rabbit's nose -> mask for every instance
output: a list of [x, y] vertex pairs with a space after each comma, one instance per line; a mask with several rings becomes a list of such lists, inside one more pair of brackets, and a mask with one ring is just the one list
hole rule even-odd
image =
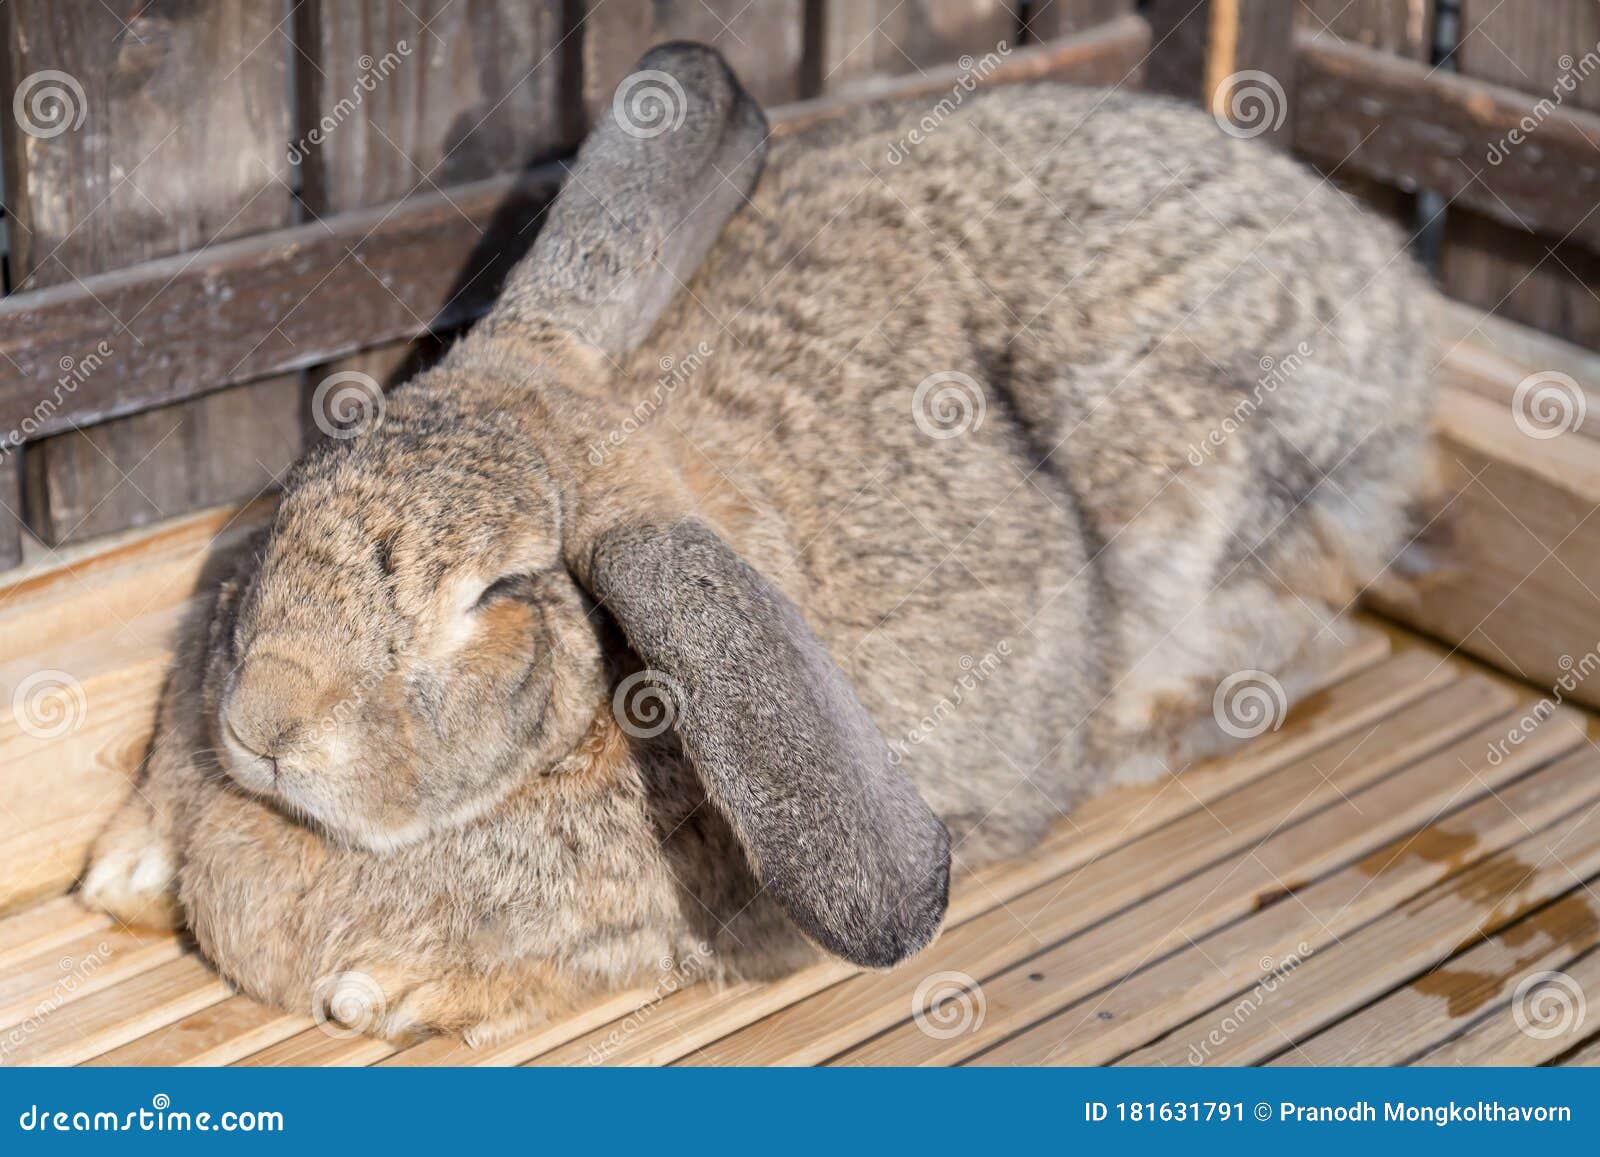
[[223, 743], [233, 757], [234, 775], [244, 778], [248, 785], [262, 791], [276, 784], [279, 769], [274, 751], [276, 744], [272, 742], [259, 747], [243, 735], [230, 717], [224, 713], [222, 720]]
[[310, 668], [298, 661], [268, 652], [247, 656], [236, 673], [225, 696], [219, 723], [223, 747], [231, 757], [229, 771], [246, 786], [259, 791], [270, 790], [278, 781], [281, 759], [313, 730], [316, 708], [322, 697], [321, 682]]

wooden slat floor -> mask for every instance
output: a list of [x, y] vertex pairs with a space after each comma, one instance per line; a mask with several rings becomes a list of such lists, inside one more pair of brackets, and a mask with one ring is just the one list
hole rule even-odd
[[[1600, 1015], [1586, 1017], [1582, 994], [1600, 990], [1600, 794], [1600, 749], [1587, 737], [1588, 718], [1560, 707], [1529, 730], [1533, 697], [1429, 645], [1360, 625], [1321, 690], [1242, 752], [1145, 788], [1117, 790], [1086, 803], [1029, 857], [959, 878], [946, 931], [927, 952], [890, 974], [822, 963], [774, 984], [619, 993], [564, 1021], [484, 1048], [438, 1038], [409, 1046], [340, 1034], [236, 995], [177, 939], [117, 927], [60, 896], [0, 921], [0, 1063], [67, 1065], [279, 1065], [1476, 1064], [1600, 1063]], [[1555, 973], [1525, 992], [1527, 977]]]

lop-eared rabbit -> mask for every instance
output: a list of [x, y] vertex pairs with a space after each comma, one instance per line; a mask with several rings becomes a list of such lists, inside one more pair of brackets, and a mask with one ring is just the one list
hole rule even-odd
[[906, 960], [939, 932], [952, 872], [1027, 850], [1075, 801], [1107, 783], [1148, 779], [1237, 742], [1217, 691], [1239, 672], [1262, 672], [1290, 700], [1331, 647], [1342, 611], [1400, 550], [1423, 477], [1429, 395], [1421, 350], [1427, 289], [1385, 227], [1286, 158], [1222, 133], [1204, 113], [1140, 95], [1039, 84], [968, 96], [930, 129], [921, 102], [877, 104], [768, 143], [766, 119], [711, 49], [679, 43], [651, 51], [588, 138], [535, 243], [490, 315], [352, 437], [328, 441], [296, 466], [272, 522], [210, 599], [174, 668], [140, 786], [102, 837], [82, 889], [89, 902], [134, 922], [185, 924], [222, 975], [257, 998], [389, 1036], [448, 1031], [479, 1040], [526, 1026], [609, 989], [675, 977], [770, 978], [827, 953], [873, 969]]

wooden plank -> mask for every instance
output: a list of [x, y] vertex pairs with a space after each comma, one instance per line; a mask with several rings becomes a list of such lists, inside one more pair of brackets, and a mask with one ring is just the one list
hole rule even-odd
[[1484, 312], [1476, 307], [1441, 299], [1435, 309], [1436, 359], [1450, 385], [1489, 398], [1510, 412], [1517, 403], [1517, 390], [1534, 368], [1546, 374], [1560, 374], [1571, 379], [1572, 429], [1588, 437], [1600, 440], [1600, 354]]
[[[13, 0], [9, 6], [3, 52], [9, 85], [23, 86], [27, 123], [5, 125], [11, 270], [18, 291], [59, 284], [114, 265], [200, 247], [216, 237], [273, 229], [286, 221], [288, 164], [282, 148], [288, 132], [285, 42], [272, 34], [280, 16], [265, 6], [230, 0], [193, 8], [156, 7], [131, 0], [64, 7], [46, 0]], [[206, 116], [192, 116], [196, 93], [205, 93]], [[46, 67], [68, 75], [70, 80], [34, 75]], [[194, 158], [213, 162], [196, 169]]]
[[121, 928], [101, 929], [58, 945], [7, 970], [0, 978], [0, 1028], [8, 1029], [49, 1019], [66, 1006], [180, 956], [182, 948], [171, 934], [143, 933]]
[[25, 567], [0, 581], [0, 694], [7, 702], [21, 683], [55, 671], [40, 688], [59, 687], [55, 703], [71, 711], [42, 732], [30, 732], [8, 711], [0, 719], [0, 839], [6, 870], [0, 872], [0, 913], [66, 889], [81, 872], [91, 843], [126, 793], [150, 740], [159, 694], [171, 659], [173, 636], [211, 551], [231, 549], [257, 529], [272, 507], [266, 503], [242, 510], [233, 508], [185, 517], [158, 531], [126, 534], [112, 541], [73, 548], [50, 564]]
[[[150, 407], [217, 387], [312, 365], [362, 346], [411, 336], [477, 316], [491, 300], [508, 264], [487, 255], [497, 246], [516, 246], [515, 238], [555, 191], [560, 171], [551, 167], [411, 198], [402, 209], [376, 207], [209, 247], [197, 254], [161, 259], [68, 285], [10, 297], [0, 303], [0, 350], [20, 371], [0, 386], [0, 426], [33, 412], [36, 394], [54, 384], [56, 359], [100, 339], [108, 311], [129, 321], [129, 343], [38, 424], [46, 432]], [[487, 256], [462, 294], [437, 271], [462, 269], [474, 251]]]
[[795, 101], [802, 97], [801, 74], [806, 15], [803, 0], [767, 0], [756, 5], [745, 0], [584, 0], [581, 37], [584, 105], [592, 112], [613, 99], [613, 91], [649, 47], [674, 38], [707, 42], [722, 51], [751, 94], [766, 106]]
[[155, 612], [80, 641], [0, 665], [0, 691], [9, 701], [21, 693], [24, 709], [0, 715], [0, 789], [5, 791], [7, 807], [0, 809], [0, 846], [6, 867], [0, 874], [0, 910], [62, 891], [81, 872], [90, 845], [126, 793], [146, 750], [182, 607]]
[[1549, 438], [1528, 436], [1539, 410], [1532, 401], [1517, 412], [1470, 392], [1447, 387], [1442, 391], [1438, 413], [1445, 461], [1452, 474], [1443, 515], [1449, 538], [1446, 564], [1440, 572], [1370, 592], [1370, 604], [1408, 625], [1451, 643], [1521, 678], [1551, 689], [1549, 699], [1600, 706], [1600, 622], [1600, 459], [1600, 443], [1572, 432]]
[[[1600, 306], [1593, 295], [1600, 291], [1600, 261], [1590, 227], [1578, 229], [1567, 244], [1558, 243], [1567, 233], [1560, 220], [1545, 226], [1535, 214], [1526, 216], [1529, 226], [1544, 226], [1538, 234], [1506, 226], [1507, 213], [1484, 215], [1467, 208], [1452, 208], [1447, 217], [1440, 263], [1440, 282], [1447, 293], [1484, 311], [1544, 330], [1589, 348], [1600, 348]], [[1580, 175], [1580, 183], [1593, 186]]]
[[303, 196], [309, 209], [319, 216], [403, 198], [410, 193], [463, 184], [545, 160], [576, 145], [580, 129], [567, 96], [576, 91], [573, 55], [562, 48], [561, 4], [555, 0], [493, 0], [469, 5], [446, 0], [417, 0], [401, 6], [376, 0], [309, 0], [295, 9], [296, 40], [306, 64], [297, 71], [302, 118], [293, 150], [302, 157]]
[[1025, 23], [1028, 40], [1044, 41], [1085, 31], [1134, 12], [1137, 0], [1036, 0], [1025, 11]]
[[347, 1036], [329, 1031], [319, 1026], [303, 1031], [251, 1054], [234, 1063], [246, 1067], [358, 1067], [370, 1065], [393, 1053], [397, 1047], [389, 1042], [371, 1037]]
[[1532, 972], [1558, 970], [1600, 941], [1595, 926], [1593, 899], [1578, 887], [1560, 899], [1515, 922], [1488, 939], [1443, 962], [1388, 995], [1275, 1056], [1268, 1064], [1284, 1066], [1331, 1065], [1401, 1065], [1463, 1031], [1469, 1024], [1497, 1004], [1508, 1001], [1521, 979]]
[[[107, 310], [129, 322], [129, 342], [39, 421], [35, 437], [145, 409], [217, 387], [318, 364], [355, 350], [461, 324], [479, 315], [493, 299], [509, 261], [527, 239], [518, 239], [560, 183], [559, 166], [544, 166], [528, 172], [416, 195], [402, 204], [358, 210], [257, 237], [220, 243], [205, 250], [0, 300], [0, 362], [14, 368], [0, 379], [0, 429], [16, 429], [57, 382], [60, 357], [77, 357], [105, 336]], [[984, 81], [998, 85], [1051, 78], [1096, 83], [1133, 76], [1148, 43], [1148, 27], [1135, 16], [1083, 35], [1015, 52]], [[847, 101], [772, 110], [777, 131], [842, 113]], [[948, 89], [960, 72], [952, 68], [913, 79], [889, 92], [910, 96]], [[454, 284], [438, 278], [439, 269], [460, 270]]]
[[[1104, 852], [1400, 708], [1453, 677], [1451, 670], [1432, 671], [1420, 657], [1363, 670], [1384, 653], [1384, 643], [1363, 631], [1357, 632], [1337, 665], [1326, 674], [1326, 689], [1299, 704], [1271, 743], [1263, 736], [1238, 755], [1184, 769], [1181, 778], [1143, 787], [1114, 789], [1085, 802], [1027, 857], [956, 878], [947, 923], [952, 927], [1088, 862]], [[662, 1063], [854, 974], [852, 967], [830, 961], [808, 968], [773, 985], [736, 985], [717, 993], [702, 985], [666, 994], [651, 991], [633, 995], [618, 1010], [578, 1032], [539, 1030], [501, 1043], [490, 1050], [468, 1050], [432, 1041], [397, 1055], [393, 1063], [516, 1063], [556, 1051], [608, 1064]], [[646, 1002], [651, 1007], [644, 1018], [635, 1015]]]
[[1600, 991], [1600, 949], [1594, 949], [1568, 964], [1557, 978], [1550, 978], [1543, 997], [1535, 987], [1520, 1001], [1490, 1013], [1462, 1034], [1412, 1063], [1423, 1066], [1530, 1066], [1546, 1064], [1583, 1042], [1597, 1030], [1583, 994]]
[[1297, 0], [1297, 27], [1313, 34], [1323, 32], [1364, 45], [1368, 48], [1425, 63], [1431, 59], [1436, 0]]
[[782, 135], [846, 113], [864, 99], [895, 100], [945, 96], [966, 78], [980, 86], [1056, 81], [1099, 87], [1142, 86], [1143, 64], [1150, 47], [1150, 26], [1139, 16], [1127, 16], [1073, 36], [1010, 52], [997, 66], [979, 76], [976, 69], [963, 69], [959, 63], [930, 67], [916, 74], [877, 82], [866, 95], [848, 90], [768, 111], [774, 133]]
[[1408, 189], [1425, 188], [1513, 224], [1523, 223], [1570, 236], [1592, 247], [1600, 245], [1600, 215], [1589, 212], [1600, 197], [1600, 117], [1572, 108], [1553, 108], [1538, 129], [1536, 148], [1510, 148], [1501, 164], [1489, 164], [1488, 154], [1527, 118], [1537, 115], [1537, 98], [1510, 89], [1458, 76], [1331, 38], [1300, 36], [1298, 42], [1295, 149], [1309, 157]]
[[[1119, 1063], [1138, 1065], [1255, 1065], [1347, 1014], [1573, 886], [1573, 874], [1600, 870], [1600, 759], [1588, 749], [1413, 835], [1178, 954], [1008, 1043], [982, 1059], [985, 1064], [1027, 1063], [1026, 1055], [1053, 1064], [1103, 1064], [1127, 1052]], [[1549, 828], [1526, 835], [1559, 816]]]
[[[81, 1062], [93, 1066], [217, 1066], [230, 1064], [278, 1043], [312, 1026], [311, 1018], [283, 1012], [242, 996], [235, 995], [169, 1022], [141, 1036]], [[206, 983], [196, 978], [196, 989]]]
[[1598, 1036], [1561, 1059], [1558, 1063], [1565, 1066], [1582, 1067], [1600, 1067], [1600, 1036]]
[[929, 66], [991, 54], [1002, 55], [1016, 44], [1018, 27], [1014, 6], [1004, 0], [823, 0], [819, 68], [822, 91], [854, 90], [867, 91], [891, 77], [919, 74]]
[[254, 500], [269, 490], [298, 455], [302, 444], [298, 379], [279, 377], [238, 386], [190, 403], [168, 406], [47, 439], [25, 450], [29, 525], [47, 544], [56, 545], [149, 524], [234, 499]]
[[7, 1065], [73, 1065], [82, 1063], [181, 1018], [228, 998], [232, 989], [195, 955], [183, 955], [110, 988], [65, 1006], [42, 1019], [35, 1030], [26, 1034], [4, 1059]]
[[1201, 102], [1234, 135], [1261, 139], [1285, 147], [1293, 138], [1296, 56], [1293, 37], [1296, 8], [1279, 0], [1150, 0], [1145, 10], [1152, 27], [1154, 42], [1149, 69], [1149, 84], [1153, 90]]
[[1400, 717], [1386, 719], [1159, 829], [1101, 854], [1070, 875], [1008, 900], [1003, 907], [948, 930], [908, 969], [886, 974], [861, 975], [704, 1048], [687, 1059], [694, 1064], [817, 1063], [903, 1020], [918, 981], [943, 968], [984, 976], [1001, 970], [1225, 858], [1280, 827], [1427, 754], [1505, 707], [1509, 695], [1476, 680], [1444, 689], [1416, 703]]
[[[292, 200], [283, 145], [288, 129], [285, 47], [277, 12], [242, 0], [187, 7], [153, 6], [129, 0], [64, 9], [39, 0], [11, 4], [2, 56], [19, 92], [58, 94], [83, 124], [37, 124], [25, 116], [6, 126], [7, 203], [15, 218], [9, 265], [21, 291], [66, 284], [136, 262], [291, 223]], [[260, 492], [300, 450], [297, 381], [258, 382], [245, 392], [45, 440], [25, 451], [27, 520], [32, 530], [51, 546]], [[29, 406], [50, 402], [59, 381], [95, 376], [137, 341], [131, 313], [101, 311], [99, 333], [60, 358], [49, 389], [33, 391]], [[205, 116], [192, 116], [196, 95], [204, 93]]]
[[[1431, 61], [1435, 14], [1435, 0], [1297, 0], [1297, 27], [1308, 33], [1325, 33], [1383, 52], [1426, 64]], [[1337, 163], [1325, 161], [1317, 167], [1343, 190], [1354, 195], [1410, 233], [1415, 226], [1415, 195], [1396, 187], [1352, 173]]]
[[23, 557], [22, 530], [24, 523], [21, 490], [21, 454], [7, 443], [4, 453], [0, 455], [0, 572], [19, 565]]
[[[295, 9], [297, 41], [306, 63], [298, 71], [302, 122], [292, 151], [302, 157], [303, 203], [319, 219], [512, 171], [575, 147], [580, 131], [576, 51], [564, 39], [561, 3], [500, 0], [471, 5], [442, 0], [399, 6], [379, 0], [311, 0]], [[430, 334], [419, 342], [401, 342], [307, 368], [309, 384], [339, 373], [364, 374], [381, 387], [395, 384], [437, 354], [441, 344]], [[506, 261], [520, 255], [534, 235], [528, 230], [502, 255]], [[308, 412], [315, 389], [308, 390], [307, 436], [314, 439], [321, 433], [316, 414]]]
[[60, 944], [68, 943], [110, 927], [112, 922], [105, 915], [90, 911], [72, 897], [59, 897], [0, 920], [0, 972], [27, 960], [48, 952]]
[[561, 1020], [489, 1045], [472, 1047], [455, 1038], [434, 1038], [397, 1052], [378, 1063], [384, 1066], [472, 1065], [481, 1066], [519, 1064], [530, 1056], [556, 1047], [597, 1027], [626, 1016], [649, 1003], [653, 994], [647, 989], [634, 989], [610, 995]]
[[270, 500], [244, 507], [222, 507], [172, 520], [160, 527], [128, 533], [53, 553], [48, 560], [0, 576], [0, 662], [8, 662], [127, 623], [140, 615], [183, 602], [191, 596], [207, 559], [215, 551], [230, 549], [264, 525], [274, 506]]
[[[1553, 726], [1539, 728], [1522, 748], [1497, 766], [1487, 759], [1488, 747], [1512, 721], [1503, 718], [1451, 747], [1371, 785], [1355, 782], [1341, 786], [1337, 802], [1296, 823], [1300, 810], [1262, 799], [1257, 817], [1276, 817], [1277, 823], [1259, 843], [1228, 846], [1229, 858], [1087, 931], [1028, 958], [1026, 968], [992, 980], [994, 958], [979, 953], [977, 966], [951, 963], [983, 984], [982, 1016], [965, 1033], [929, 1034], [920, 1024], [904, 1021], [907, 1009], [916, 1009], [915, 976], [902, 979], [905, 1002], [892, 1010], [896, 1026], [832, 1061], [841, 1064], [942, 1064], [959, 1062], [1063, 1009], [1075, 1001], [1356, 858], [1369, 854], [1394, 838], [1584, 742], [1581, 718], [1566, 712]], [[1058, 906], [1082, 905], [1089, 897], [1062, 894]], [[1050, 985], [1027, 980], [1035, 974], [1058, 980]], [[928, 960], [915, 970], [925, 976], [936, 963]], [[1065, 918], [1051, 933], [1068, 929]], [[1470, 680], [1461, 691], [1482, 686]]]
[[[1513, 319], [1554, 332], [1590, 347], [1600, 345], [1600, 262], [1592, 232], [1587, 234], [1586, 248], [1563, 243], [1569, 226], [1519, 212], [1526, 226], [1489, 206], [1472, 202], [1470, 212], [1457, 206], [1447, 216], [1439, 276], [1446, 292]], [[1503, 169], [1524, 154], [1549, 148], [1549, 123], [1539, 123], [1545, 110], [1600, 112], [1600, 94], [1589, 75], [1600, 34], [1600, 9], [1590, 0], [1460, 0], [1460, 41], [1450, 59], [1461, 74], [1524, 91], [1540, 105], [1526, 142], [1509, 150], [1513, 158], [1497, 166]], [[1592, 151], [1582, 158], [1585, 171], [1551, 167], [1551, 196], [1560, 196], [1575, 183], [1588, 184], [1588, 209], [1596, 203], [1592, 176], [1598, 163]], [[1572, 239], [1585, 239], [1582, 229]]]

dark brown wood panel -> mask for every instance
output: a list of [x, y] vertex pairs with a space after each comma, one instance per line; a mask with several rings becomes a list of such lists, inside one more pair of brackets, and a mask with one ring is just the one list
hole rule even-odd
[[[551, 165], [522, 176], [497, 178], [413, 198], [400, 207], [379, 206], [211, 247], [197, 255], [176, 256], [0, 302], [0, 361], [9, 358], [18, 371], [0, 378], [0, 426], [14, 426], [56, 382], [58, 358], [99, 341], [112, 315], [133, 319], [127, 345], [39, 422], [41, 433], [144, 409], [226, 385], [309, 366], [366, 346], [413, 336], [475, 316], [490, 301], [513, 255], [528, 242], [528, 225], [556, 188], [561, 170]], [[468, 265], [481, 250], [485, 263]]]
[[[305, 208], [317, 218], [392, 201], [417, 192], [434, 192], [510, 171], [573, 148], [582, 129], [578, 98], [578, 37], [567, 35], [562, 0], [425, 0], [398, 6], [390, 0], [310, 0], [295, 10], [296, 31], [304, 62], [299, 71], [299, 135], [294, 146], [302, 155]], [[382, 388], [397, 383], [437, 352], [432, 339], [408, 340], [306, 368], [306, 433], [313, 440], [320, 434], [313, 407], [317, 383], [336, 373], [362, 373]], [[449, 268], [434, 273], [449, 279]]]
[[22, 523], [22, 506], [20, 490], [20, 456], [16, 449], [10, 449], [0, 461], [0, 570], [15, 566], [21, 561], [22, 553], [21, 527]]
[[1149, 85], [1154, 90], [1197, 101], [1253, 137], [1286, 146], [1292, 136], [1295, 55], [1292, 37], [1296, 8], [1285, 0], [1151, 0], [1146, 9], [1155, 43], [1149, 67]]
[[[262, 236], [222, 243], [199, 254], [175, 257], [0, 301], [0, 360], [16, 367], [0, 379], [0, 428], [13, 428], [57, 382], [59, 358], [99, 341], [111, 313], [132, 318], [140, 339], [83, 381], [37, 428], [40, 435], [104, 417], [143, 410], [208, 389], [314, 365], [363, 348], [454, 325], [478, 315], [492, 299], [507, 268], [530, 240], [530, 224], [560, 181], [560, 166], [550, 165], [437, 193], [419, 194], [403, 203], [358, 210]], [[1138, 81], [1138, 66], [1149, 48], [1149, 28], [1138, 17], [1129, 17], [1084, 35], [1014, 52], [986, 81], [999, 84], [1052, 77], [1092, 84]], [[957, 65], [901, 81], [892, 91], [909, 95], [946, 90], [960, 73]], [[848, 106], [844, 99], [774, 111], [775, 129], [833, 114]], [[162, 309], [144, 308], [158, 298]]]
[[672, 39], [692, 39], [712, 44], [722, 52], [755, 98], [768, 106], [800, 99], [807, 5], [800, 0], [584, 0], [581, 32], [584, 104], [591, 113], [611, 98], [617, 85], [650, 46]]
[[[28, 115], [6, 122], [7, 202], [13, 214], [11, 265], [16, 291], [78, 283], [108, 269], [289, 223], [292, 204], [287, 156], [287, 46], [276, 7], [242, 0], [197, 4], [166, 0], [118, 0], [82, 5], [22, 0], [7, 7], [5, 54], [7, 90], [20, 92]], [[299, 451], [292, 421], [298, 398], [294, 380], [258, 384], [246, 400], [200, 400], [175, 410], [47, 440], [24, 450], [27, 520], [50, 545], [134, 525], [256, 492]], [[104, 340], [113, 351], [98, 375], [138, 346], [143, 317], [111, 306], [75, 348], [58, 355], [80, 365]], [[139, 359], [152, 369], [175, 355], [171, 349], [150, 349]], [[151, 294], [144, 316], [170, 307], [163, 295]], [[60, 369], [35, 400], [49, 397]]]
[[1014, 48], [1018, 38], [1019, 23], [1016, 0], [823, 0], [821, 19], [819, 82], [822, 92], [882, 83], [892, 77], [916, 75], [931, 66], [998, 51], [1001, 44]]
[[1435, 0], [1298, 0], [1297, 25], [1302, 31], [1328, 33], [1373, 49], [1424, 62], [1430, 60], [1436, 9]]
[[[28, 453], [26, 484], [30, 497], [48, 496], [47, 505], [34, 516], [47, 518], [56, 542], [74, 540], [107, 530], [143, 525], [213, 504], [247, 486], [244, 497], [253, 497], [274, 485], [302, 443], [296, 380], [273, 378], [219, 392], [194, 403], [163, 407], [45, 442], [49, 455]], [[137, 459], [131, 456], [140, 447], [148, 448]], [[125, 489], [132, 498], [117, 498]]]
[[[1435, 0], [1298, 0], [1297, 25], [1302, 32], [1335, 36], [1375, 50], [1423, 63], [1430, 62], [1436, 14]], [[1324, 162], [1317, 166], [1341, 188], [1354, 195], [1410, 232], [1415, 226], [1415, 194], [1377, 180], [1350, 173], [1335, 162]]]
[[[1526, 228], [1492, 206], [1473, 204], [1466, 212], [1458, 201], [1448, 217], [1440, 273], [1446, 291], [1471, 303], [1592, 347], [1600, 343], [1600, 264], [1573, 243], [1586, 235], [1583, 231], [1566, 239], [1571, 217], [1547, 221], [1511, 203]], [[1600, 84], [1593, 76], [1593, 55], [1600, 44], [1600, 6], [1592, 0], [1461, 0], [1461, 39], [1453, 59], [1462, 74], [1527, 92], [1535, 101], [1546, 100], [1564, 110], [1600, 111]], [[1600, 157], [1599, 137], [1583, 159], [1584, 171], [1552, 181], [1551, 194], [1563, 196], [1576, 184], [1589, 195], [1586, 210], [1600, 203], [1591, 184], [1585, 185]], [[1545, 121], [1496, 169], [1473, 157], [1473, 169], [1485, 169], [1484, 179], [1528, 155], [1551, 148], [1550, 122]]]
[[303, 195], [310, 211], [323, 215], [470, 182], [548, 158], [573, 147], [580, 129], [568, 97], [575, 75], [575, 55], [563, 41], [561, 0], [412, 0], [403, 6], [388, 0], [309, 0], [295, 9], [296, 34], [303, 56], [299, 70], [300, 122], [294, 149], [303, 154]]
[[1297, 98], [1303, 115], [1298, 119], [1295, 146], [1306, 154], [1397, 185], [1435, 189], [1463, 205], [1512, 223], [1523, 222], [1600, 247], [1600, 214], [1592, 211], [1600, 199], [1600, 117], [1574, 110], [1551, 109], [1542, 118], [1536, 148], [1510, 148], [1497, 166], [1484, 159], [1528, 117], [1536, 114], [1534, 99], [1517, 91], [1467, 79], [1326, 37], [1300, 39]]
[[1133, 12], [1137, 6], [1136, 0], [1036, 0], [1027, 11], [1025, 20], [1028, 38], [1037, 42], [1084, 31]]
[[1447, 293], [1469, 304], [1536, 327], [1593, 350], [1600, 347], [1600, 261], [1600, 256], [1578, 244], [1555, 244], [1550, 235], [1510, 228], [1483, 214], [1452, 208], [1446, 227], [1445, 243], [1440, 260], [1440, 279]]

